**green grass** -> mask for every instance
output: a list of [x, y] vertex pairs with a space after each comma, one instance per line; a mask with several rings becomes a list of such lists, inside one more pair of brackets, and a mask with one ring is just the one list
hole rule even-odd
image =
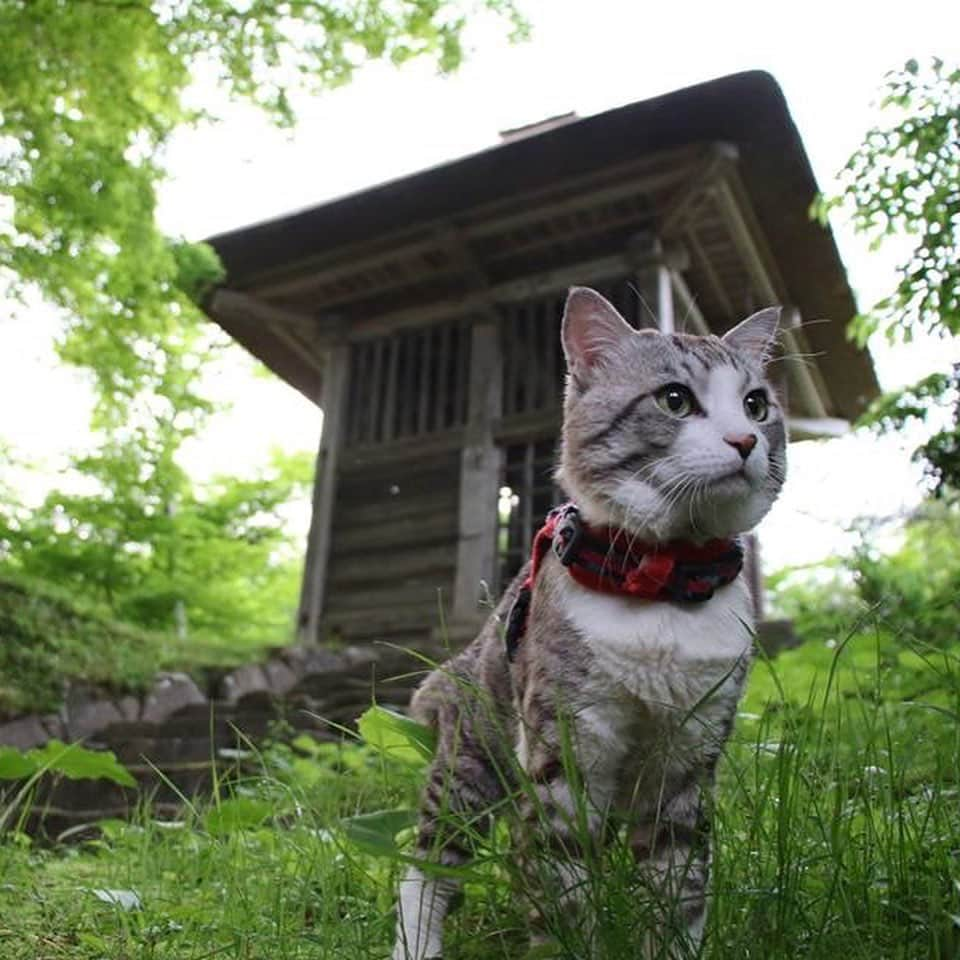
[[111, 692], [140, 692], [146, 689], [159, 670], [175, 669], [199, 674], [210, 668], [221, 669], [264, 658], [270, 649], [268, 642], [238, 642], [237, 636], [223, 637], [194, 635], [184, 642], [169, 634], [157, 633], [116, 622], [92, 606], [78, 603], [67, 594], [49, 585], [0, 575], [0, 718], [28, 712], [56, 711], [62, 701], [65, 682], [79, 682]]
[[[802, 957], [817, 960], [952, 960], [960, 955], [960, 645], [941, 651], [909, 648], [880, 631], [864, 628], [792, 651], [754, 668], [733, 740], [722, 765], [716, 810], [713, 891], [706, 956], [720, 960]], [[275, 747], [264, 750], [255, 769], [211, 806], [187, 809], [181, 826], [161, 827], [144, 814], [136, 824], [105, 823], [98, 839], [73, 847], [42, 848], [15, 834], [0, 843], [0, 957], [4, 959], [143, 960], [385, 958], [393, 930], [393, 887], [402, 863], [394, 856], [375, 856], [349, 838], [340, 825], [344, 817], [411, 806], [420, 783], [420, 766], [385, 759], [364, 745], [311, 747], [301, 740], [299, 748]], [[480, 866], [469, 872], [464, 906], [450, 918], [447, 941], [450, 958], [521, 958], [526, 952], [523, 928], [528, 902], [518, 885], [506, 827], [497, 830]], [[636, 958], [643, 904], [622, 851], [616, 845], [590, 882], [588, 896], [603, 918], [593, 941], [599, 958]], [[554, 931], [569, 956], [582, 957], [585, 924], [571, 926], [554, 910]], [[98, 898], [95, 890], [135, 891], [141, 906], [132, 911]]]

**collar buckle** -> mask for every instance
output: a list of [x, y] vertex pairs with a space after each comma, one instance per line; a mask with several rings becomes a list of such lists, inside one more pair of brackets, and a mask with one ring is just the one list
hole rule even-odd
[[562, 565], [568, 567], [576, 560], [580, 545], [583, 538], [584, 530], [579, 511], [573, 504], [565, 508], [559, 517], [554, 533], [553, 548]]

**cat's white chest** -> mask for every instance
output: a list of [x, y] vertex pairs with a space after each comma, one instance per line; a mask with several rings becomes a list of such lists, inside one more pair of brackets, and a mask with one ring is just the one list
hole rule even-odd
[[742, 578], [721, 589], [706, 603], [681, 605], [605, 595], [583, 587], [568, 578], [563, 600], [567, 618], [592, 653], [594, 682], [613, 684], [635, 698], [670, 709], [689, 709], [728, 673], [738, 660], [749, 655], [753, 631], [751, 603], [748, 590]]

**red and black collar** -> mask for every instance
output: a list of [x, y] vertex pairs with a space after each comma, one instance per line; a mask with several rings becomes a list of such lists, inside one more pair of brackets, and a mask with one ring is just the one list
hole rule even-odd
[[571, 577], [583, 586], [602, 593], [628, 596], [646, 600], [680, 603], [699, 603], [710, 599], [717, 588], [735, 581], [743, 566], [743, 549], [738, 540], [712, 540], [700, 545], [679, 541], [657, 544], [639, 542], [623, 529], [590, 527], [583, 522], [576, 504], [569, 502], [552, 510], [535, 537], [531, 553], [530, 569], [510, 612], [506, 631], [507, 657], [512, 660], [525, 629], [532, 591], [540, 566], [551, 546]]

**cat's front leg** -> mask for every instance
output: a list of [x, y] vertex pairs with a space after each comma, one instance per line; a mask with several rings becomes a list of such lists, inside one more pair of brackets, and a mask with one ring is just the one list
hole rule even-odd
[[444, 921], [451, 902], [458, 890], [458, 885], [449, 879], [432, 877], [416, 866], [410, 866], [400, 883], [396, 935], [392, 960], [435, 960], [442, 957], [442, 938]]
[[486, 715], [471, 699], [473, 693], [465, 686], [453, 688], [453, 696], [459, 696], [460, 702], [443, 701], [439, 704], [434, 721], [438, 730], [438, 746], [420, 802], [420, 814], [415, 856], [423, 865], [411, 864], [399, 885], [395, 945], [391, 960], [434, 960], [443, 956], [443, 923], [461, 886], [459, 881], [430, 869], [431, 863], [446, 867], [462, 867], [471, 860], [473, 843], [488, 834], [492, 821], [492, 812], [507, 794], [509, 776], [496, 751], [503, 749], [497, 736], [481, 726], [476, 714]]
[[530, 916], [532, 945], [562, 938], [567, 956], [591, 956], [595, 915], [590, 902], [591, 866], [596, 867], [611, 823], [608, 814], [612, 807], [616, 783], [615, 772], [623, 753], [611, 742], [599, 743], [594, 731], [593, 710], [589, 719], [583, 713], [565, 722], [541, 713], [535, 728], [528, 726], [520, 740], [519, 758], [527, 777], [520, 804], [522, 864], [528, 887], [536, 901]]
[[704, 807], [704, 788], [692, 784], [665, 803], [653, 819], [634, 825], [630, 835], [630, 846], [650, 898], [651, 929], [645, 945], [643, 957], [668, 957], [672, 960], [697, 956], [701, 946], [707, 911], [706, 893], [710, 866], [709, 824]]

